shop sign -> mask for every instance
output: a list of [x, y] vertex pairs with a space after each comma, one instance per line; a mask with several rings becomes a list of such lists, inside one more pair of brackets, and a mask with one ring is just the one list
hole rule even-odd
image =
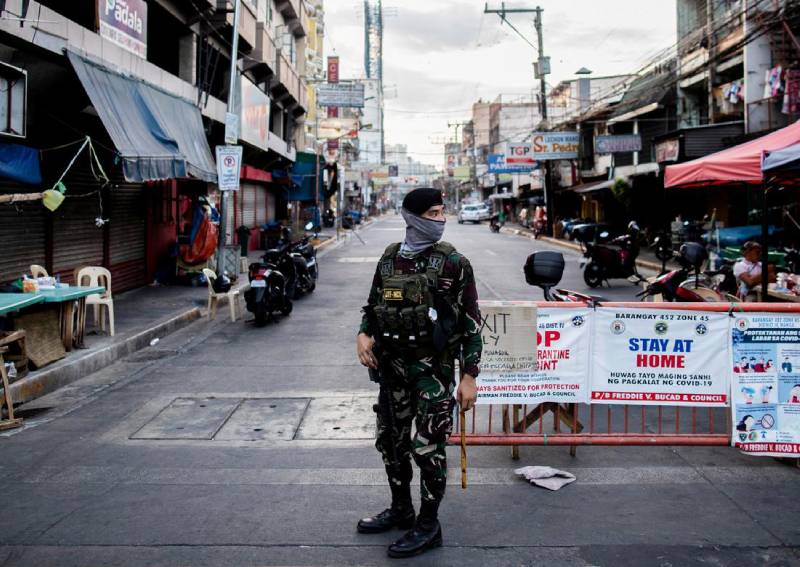
[[226, 146], [216, 146], [216, 156], [218, 181], [217, 183], [220, 191], [235, 191], [239, 190], [243, 147], [239, 146], [224, 145]]
[[641, 137], [639, 134], [632, 134], [630, 135], [604, 135], [595, 137], [595, 152], [598, 154], [609, 154], [616, 153], [637, 152], [642, 150]]
[[680, 144], [680, 138], [675, 138], [660, 142], [655, 145], [656, 161], [658, 163], [666, 162], [670, 161], [675, 162], [679, 160]]
[[529, 166], [529, 169], [536, 164], [536, 160], [533, 155], [531, 143], [515, 143], [509, 142], [507, 145], [507, 152], [505, 155], [505, 161], [506, 165], [522, 165]]
[[492, 173], [528, 173], [539, 168], [539, 163], [534, 161], [533, 165], [527, 164], [512, 165], [507, 162], [507, 156], [504, 154], [490, 154], [488, 157], [488, 171]]
[[241, 98], [241, 115], [240, 138], [253, 145], [264, 150], [268, 149], [269, 121], [270, 102], [268, 96], [252, 82], [241, 75], [241, 82], [240, 94]]
[[365, 88], [363, 83], [329, 83], [320, 85], [317, 87], [317, 97], [318, 105], [322, 107], [341, 107], [364, 108]]
[[97, 8], [100, 35], [106, 39], [128, 51], [146, 59], [147, 55], [147, 5], [145, 0], [98, 0]]
[[327, 69], [328, 83], [335, 84], [339, 82], [339, 56], [329, 56], [327, 62]]
[[580, 140], [579, 132], [538, 132], [533, 134], [532, 153], [534, 160], [550, 160], [577, 159]]

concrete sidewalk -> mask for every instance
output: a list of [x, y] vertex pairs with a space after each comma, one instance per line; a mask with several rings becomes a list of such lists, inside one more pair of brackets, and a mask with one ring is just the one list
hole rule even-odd
[[11, 394], [15, 403], [28, 402], [92, 373], [102, 369], [123, 357], [149, 345], [153, 339], [159, 339], [185, 326], [201, 317], [207, 301], [208, 288], [204, 285], [198, 287], [174, 286], [148, 286], [114, 296], [115, 326], [115, 336], [112, 337], [96, 328], [91, 314], [93, 310], [88, 309], [85, 349], [76, 349], [67, 354], [65, 358], [32, 372], [11, 385]]

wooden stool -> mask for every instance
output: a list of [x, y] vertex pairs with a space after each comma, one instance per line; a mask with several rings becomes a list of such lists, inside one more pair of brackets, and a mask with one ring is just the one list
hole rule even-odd
[[3, 399], [7, 407], [8, 417], [7, 419], [0, 419], [0, 430], [18, 427], [21, 426], [23, 420], [20, 418], [15, 418], [13, 404], [11, 397], [9, 382], [7, 373], [5, 367], [5, 363], [3, 355], [9, 348], [4, 346], [0, 348], [0, 376], [2, 377], [3, 395]]
[[8, 350], [5, 356], [5, 361], [14, 363], [17, 373], [17, 379], [21, 378], [25, 376], [29, 369], [29, 362], [26, 347], [26, 333], [23, 329], [9, 333], [5, 333], [0, 332], [0, 347], [7, 347]]

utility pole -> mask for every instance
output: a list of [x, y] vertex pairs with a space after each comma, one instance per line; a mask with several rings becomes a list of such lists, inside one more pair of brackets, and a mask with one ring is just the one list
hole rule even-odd
[[[231, 49], [231, 59], [228, 96], [227, 105], [226, 128], [226, 144], [230, 143], [228, 140], [229, 134], [228, 129], [229, 117], [234, 113], [235, 105], [235, 93], [238, 64], [239, 27], [241, 4], [240, 0], [235, 0], [232, 38]], [[227, 219], [229, 200], [229, 191], [222, 191], [220, 203], [220, 225], [217, 256], [217, 271], [220, 275], [224, 270], [224, 252], [227, 239]]]
[[[505, 3], [501, 2], [501, 9], [489, 9], [488, 2], [485, 6], [484, 13], [497, 14], [503, 22], [510, 24], [507, 19], [507, 14], [534, 14], [534, 23], [538, 38], [538, 59], [535, 64], [536, 74], [540, 81], [540, 104], [542, 120], [549, 129], [547, 122], [548, 114], [546, 92], [546, 75], [550, 73], [549, 64], [549, 58], [544, 56], [544, 49], [542, 15], [544, 10], [538, 6], [534, 8], [506, 8]], [[547, 214], [547, 230], [552, 236], [554, 215], [553, 206], [554, 194], [552, 184], [552, 173], [548, 160], [543, 162], [545, 206]]]
[[706, 38], [707, 44], [708, 66], [708, 124], [714, 124], [716, 120], [714, 109], [715, 100], [713, 91], [716, 80], [716, 38], [714, 34], [714, 27], [713, 23], [714, 17], [714, 2], [707, 0], [706, 5]]
[[[458, 130], [467, 124], [467, 122], [452, 122], [452, 123], [448, 121], [448, 128], [455, 128], [454, 133], [454, 143], [458, 143]], [[455, 202], [456, 210], [458, 210], [460, 205], [460, 183], [456, 179], [455, 192], [456, 197]]]

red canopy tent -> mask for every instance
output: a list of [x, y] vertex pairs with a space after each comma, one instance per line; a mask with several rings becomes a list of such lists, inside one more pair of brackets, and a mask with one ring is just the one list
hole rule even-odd
[[761, 169], [763, 153], [782, 149], [800, 142], [800, 121], [791, 125], [756, 139], [689, 162], [668, 166], [665, 172], [664, 188], [703, 186], [733, 183], [762, 184], [764, 177]]
[[[756, 139], [689, 162], [668, 166], [665, 172], [664, 188], [711, 186], [732, 183], [741, 183], [755, 185], [763, 185], [762, 200], [762, 237], [763, 257], [768, 259], [768, 230], [767, 197], [771, 182], [761, 169], [765, 155], [800, 143], [800, 121], [791, 125]], [[762, 272], [762, 300], [766, 301], [768, 297], [768, 272], [765, 268]]]

